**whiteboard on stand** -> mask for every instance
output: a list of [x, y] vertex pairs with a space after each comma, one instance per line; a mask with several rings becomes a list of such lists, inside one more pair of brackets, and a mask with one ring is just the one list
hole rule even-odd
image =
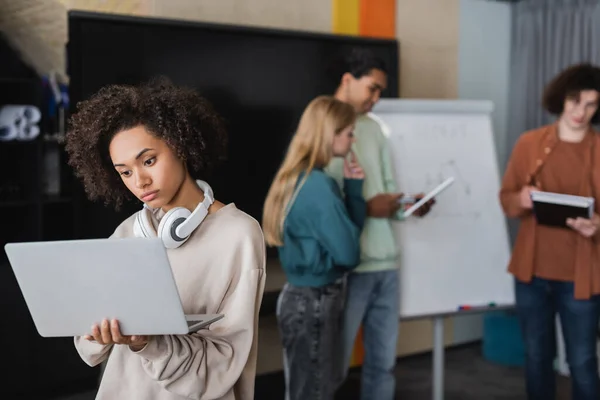
[[484, 307], [491, 303], [501, 306], [514, 306], [513, 279], [507, 271], [510, 254], [510, 245], [506, 223], [498, 198], [500, 178], [491, 122], [492, 103], [487, 101], [382, 99], [373, 110], [372, 117], [380, 123], [389, 140], [398, 190], [407, 194], [426, 193], [448, 178], [454, 177], [454, 184], [436, 197], [436, 203], [428, 215], [423, 218], [413, 216], [393, 224], [400, 253], [400, 318], [414, 318], [456, 313], [459, 306]]

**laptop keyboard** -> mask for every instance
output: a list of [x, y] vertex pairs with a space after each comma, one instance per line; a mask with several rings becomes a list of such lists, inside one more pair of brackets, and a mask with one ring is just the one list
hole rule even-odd
[[202, 320], [188, 320], [187, 323], [188, 327], [189, 327], [198, 323], [200, 323], [204, 321]]

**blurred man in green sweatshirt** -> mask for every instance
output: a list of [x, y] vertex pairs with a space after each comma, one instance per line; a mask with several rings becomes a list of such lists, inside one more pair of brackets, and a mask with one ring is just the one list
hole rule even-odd
[[[398, 261], [399, 253], [390, 219], [402, 219], [403, 206], [398, 202], [402, 195], [396, 187], [388, 141], [379, 124], [368, 114], [379, 99], [382, 91], [387, 88], [387, 70], [383, 61], [367, 49], [355, 48], [335, 63], [330, 70], [332, 77], [338, 85], [334, 97], [352, 105], [359, 114], [354, 130], [355, 142], [353, 150], [365, 173], [363, 195], [367, 203], [367, 216], [361, 237], [361, 264], [347, 277], [347, 298], [345, 307], [343, 336], [344, 354], [344, 366], [348, 367], [359, 327], [363, 326], [363, 343], [365, 354], [362, 370], [361, 399], [393, 400], [395, 391], [394, 371], [396, 360], [396, 349], [399, 321], [399, 290]], [[326, 167], [326, 172], [335, 179], [339, 185], [343, 185], [343, 160], [335, 159]], [[424, 215], [430, 207], [421, 207], [419, 215]]]

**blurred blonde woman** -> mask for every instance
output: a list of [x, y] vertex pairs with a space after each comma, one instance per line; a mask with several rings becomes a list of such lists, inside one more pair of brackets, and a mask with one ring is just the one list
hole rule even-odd
[[[345, 274], [357, 266], [360, 260], [359, 240], [366, 214], [366, 204], [362, 196], [364, 173], [351, 151], [356, 114], [353, 107], [330, 96], [320, 96], [313, 100], [304, 111], [285, 158], [270, 188], [265, 203], [263, 217], [263, 228], [267, 244], [278, 248], [280, 262], [288, 280], [278, 299], [277, 318], [284, 351], [284, 367], [286, 382], [286, 400], [333, 399], [341, 369], [340, 338], [341, 318], [344, 299], [343, 285]], [[323, 169], [333, 157], [344, 157], [344, 195], [335, 180], [324, 173]]]

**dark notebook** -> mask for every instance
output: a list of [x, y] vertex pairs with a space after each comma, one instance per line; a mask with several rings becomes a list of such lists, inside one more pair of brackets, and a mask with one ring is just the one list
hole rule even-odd
[[580, 217], [588, 219], [592, 218], [594, 210], [594, 198], [570, 195], [548, 192], [532, 192], [531, 197], [533, 204], [533, 211], [538, 224], [550, 226], [566, 228], [566, 220], [569, 218], [575, 218]]

